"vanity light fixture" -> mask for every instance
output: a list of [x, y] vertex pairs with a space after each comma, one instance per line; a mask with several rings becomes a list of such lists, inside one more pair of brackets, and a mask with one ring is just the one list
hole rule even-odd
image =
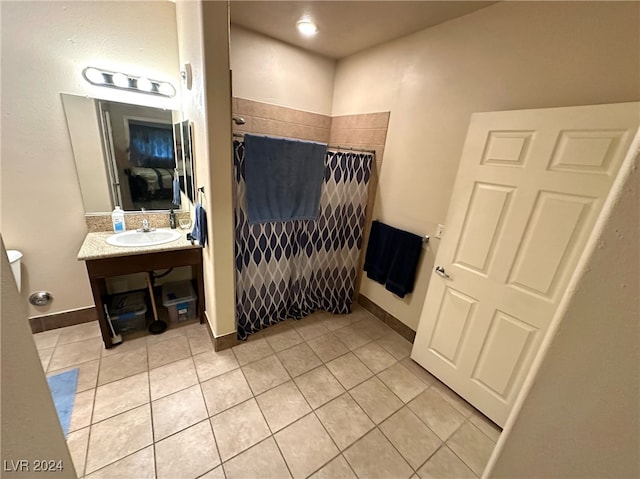
[[153, 90], [153, 84], [149, 79], [145, 77], [140, 77], [142, 78], [138, 78], [137, 83], [136, 81], [138, 89], [143, 90], [141, 91], [149, 92]]
[[102, 86], [157, 95], [169, 97], [175, 96], [176, 92], [174, 86], [170, 83], [132, 75], [104, 70], [92, 67], [88, 67], [83, 70], [82, 74], [87, 81], [93, 85]]
[[318, 31], [317, 25], [311, 21], [308, 17], [304, 17], [296, 23], [297, 28], [300, 33], [305, 36], [311, 36], [315, 35]]

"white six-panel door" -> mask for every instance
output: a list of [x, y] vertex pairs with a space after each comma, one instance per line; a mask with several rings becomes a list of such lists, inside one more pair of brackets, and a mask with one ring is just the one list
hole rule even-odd
[[499, 425], [503, 425], [544, 336], [638, 125], [640, 103], [621, 104], [473, 114], [471, 120], [452, 197], [445, 233], [435, 263], [442, 269], [432, 273], [411, 357], [448, 385]]

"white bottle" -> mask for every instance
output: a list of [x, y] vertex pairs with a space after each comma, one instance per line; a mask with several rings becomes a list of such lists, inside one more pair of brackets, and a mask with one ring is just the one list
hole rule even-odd
[[120, 206], [116, 206], [112, 214], [112, 221], [114, 232], [123, 232], [126, 230], [124, 217], [124, 213], [121, 209]]

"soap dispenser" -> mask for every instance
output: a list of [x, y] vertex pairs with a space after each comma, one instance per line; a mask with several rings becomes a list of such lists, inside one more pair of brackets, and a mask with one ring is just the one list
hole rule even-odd
[[173, 209], [171, 209], [169, 215], [169, 220], [171, 230], [176, 228], [176, 217]]
[[121, 206], [116, 206], [112, 213], [112, 223], [114, 232], [122, 232], [126, 230], [125, 223], [124, 213], [120, 207]]

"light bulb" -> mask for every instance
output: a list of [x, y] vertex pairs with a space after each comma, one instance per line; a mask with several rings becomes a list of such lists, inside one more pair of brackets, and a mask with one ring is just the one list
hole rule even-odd
[[315, 35], [318, 31], [317, 27], [314, 23], [307, 19], [299, 20], [296, 25], [299, 32], [306, 36], [311, 36]]
[[175, 95], [176, 92], [174, 87], [169, 83], [165, 82], [160, 82], [158, 88], [158, 92], [163, 95], [171, 97]]
[[138, 78], [136, 83], [139, 90], [146, 91], [152, 91], [153, 87], [152, 83], [148, 78], [144, 77], [139, 77], [141, 78]]
[[125, 75], [122, 73], [116, 73], [112, 76], [113, 83], [117, 86], [123, 88], [128, 88], [129, 86], [129, 78]]
[[94, 68], [89, 67], [85, 69], [84, 74], [87, 79], [88, 80], [92, 83], [97, 84], [103, 84], [104, 82], [104, 77], [102, 72]]

